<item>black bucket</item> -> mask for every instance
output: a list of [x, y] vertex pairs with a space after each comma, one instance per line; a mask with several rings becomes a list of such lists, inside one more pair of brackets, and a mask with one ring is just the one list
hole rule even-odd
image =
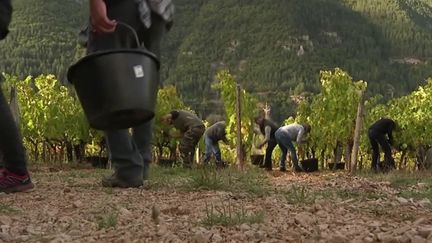
[[345, 163], [341, 162], [337, 163], [328, 163], [329, 169], [332, 170], [344, 170], [345, 168]]
[[311, 172], [318, 171], [318, 160], [314, 158], [310, 159], [308, 159], [302, 160], [300, 162], [302, 167], [305, 172]]
[[176, 161], [173, 159], [168, 159], [163, 158], [159, 159], [159, 163], [158, 161], [159, 166], [164, 167], [173, 167]]
[[260, 165], [264, 163], [264, 155], [256, 154], [255, 155], [251, 155], [250, 157], [251, 159], [251, 163], [254, 165]]
[[[154, 54], [143, 49], [114, 49], [116, 50], [102, 51], [93, 53], [81, 59], [75, 64], [69, 68], [67, 76], [69, 80], [74, 86], [86, 116], [91, 127], [102, 130], [107, 130], [129, 128], [143, 123], [150, 120], [154, 117], [154, 112], [157, 96], [159, 68], [159, 62]], [[130, 27], [124, 24], [127, 27], [132, 30], [139, 46], [139, 41], [134, 30]]]

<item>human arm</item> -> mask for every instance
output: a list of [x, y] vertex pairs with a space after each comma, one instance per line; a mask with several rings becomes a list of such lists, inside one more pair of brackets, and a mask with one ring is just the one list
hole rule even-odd
[[394, 146], [394, 142], [393, 133], [395, 130], [398, 131], [400, 131], [399, 127], [397, 127], [397, 124], [393, 121], [392, 121], [390, 126], [388, 130], [388, 134], [389, 142], [391, 146]]
[[391, 129], [388, 133], [388, 136], [389, 140], [388, 140], [390, 145], [394, 146], [393, 145], [393, 141], [394, 143], [392, 132], [392, 131]]
[[107, 13], [107, 9], [106, 4], [104, 0], [89, 0], [90, 8], [91, 23], [94, 31], [99, 32], [105, 33], [108, 32], [113, 32], [115, 29], [117, 24], [115, 20], [112, 20], [108, 18]]
[[271, 133], [271, 128], [270, 126], [266, 126], [264, 132], [265, 130], [265, 138], [262, 143], [257, 146], [258, 149], [259, 147], [259, 149], [263, 147], [270, 139]]
[[219, 128], [221, 129], [221, 133], [222, 133], [221, 139], [224, 143], [228, 145], [229, 143], [228, 139], [227, 138], [226, 126], [225, 122], [221, 123], [224, 124]]
[[296, 142], [298, 144], [302, 144], [300, 143], [305, 142], [304, 136], [305, 134], [305, 129], [302, 127], [299, 131], [297, 135]]

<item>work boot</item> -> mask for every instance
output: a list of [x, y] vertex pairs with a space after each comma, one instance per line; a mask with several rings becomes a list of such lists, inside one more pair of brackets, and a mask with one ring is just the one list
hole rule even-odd
[[143, 185], [143, 180], [132, 180], [128, 181], [120, 178], [115, 174], [117, 173], [114, 173], [110, 176], [104, 177], [101, 182], [103, 187], [109, 187], [128, 188], [135, 188], [139, 187]]

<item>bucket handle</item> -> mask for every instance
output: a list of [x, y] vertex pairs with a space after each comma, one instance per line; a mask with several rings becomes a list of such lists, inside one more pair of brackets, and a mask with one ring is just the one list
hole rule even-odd
[[137, 33], [134, 28], [127, 24], [123, 22], [119, 21], [117, 21], [117, 24], [126, 28], [130, 30], [134, 36], [137, 46], [137, 47], [141, 47], [141, 46], [138, 35], [137, 34]]

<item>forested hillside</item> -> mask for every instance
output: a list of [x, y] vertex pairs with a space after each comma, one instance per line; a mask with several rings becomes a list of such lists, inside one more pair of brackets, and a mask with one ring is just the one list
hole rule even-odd
[[[317, 92], [319, 88], [319, 71], [338, 66], [349, 72], [355, 80], [368, 80], [371, 93], [380, 94], [388, 98], [398, 96], [413, 90], [432, 74], [432, 0], [217, 0], [175, 0], [176, 12], [175, 24], [164, 42], [162, 76], [166, 83], [175, 83], [186, 102], [203, 115], [209, 114], [219, 102], [217, 92], [211, 88], [217, 70], [228, 68], [248, 91], [257, 95], [261, 102], [269, 102], [272, 106], [276, 120], [281, 120], [294, 113], [294, 98], [309, 92]], [[77, 33], [86, 20], [86, 2], [67, 0], [31, 0], [15, 0], [15, 13], [12, 32], [8, 39], [0, 44], [0, 70], [23, 77], [29, 74], [54, 73], [62, 79], [69, 64], [82, 54], [82, 50], [77, 50]]]
[[63, 80], [68, 67], [77, 57], [77, 31], [85, 24], [86, 8], [77, 1], [65, 0], [67, 1], [43, 0], [14, 0], [13, 5], [15, 10], [14, 12], [12, 25], [10, 29], [11, 32], [4, 41], [0, 42], [0, 51], [1, 55], [0, 64], [0, 71], [26, 78], [27, 75], [36, 75], [48, 73], [52, 73], [57, 75]]
[[300, 94], [304, 91], [317, 91], [319, 70], [330, 68], [337, 66], [349, 71], [355, 79], [363, 79], [369, 81], [371, 91], [388, 97], [397, 96], [413, 89], [432, 73], [430, 62], [432, 50], [431, 1], [365, 0], [310, 0], [306, 1], [284, 0], [277, 1], [263, 0], [223, 0], [209, 1], [203, 5], [193, 24], [193, 31], [184, 40], [178, 52], [176, 69], [171, 68], [169, 81], [176, 82], [188, 100], [193, 99], [192, 104], [200, 103], [205, 106], [211, 107], [206, 98], [202, 98], [202, 90], [207, 94], [215, 93], [209, 88], [215, 71], [221, 68], [229, 68], [249, 91], [260, 95], [261, 100], [270, 102], [276, 111], [282, 112], [278, 118], [286, 117], [290, 110], [287, 106], [291, 103], [289, 95]]

